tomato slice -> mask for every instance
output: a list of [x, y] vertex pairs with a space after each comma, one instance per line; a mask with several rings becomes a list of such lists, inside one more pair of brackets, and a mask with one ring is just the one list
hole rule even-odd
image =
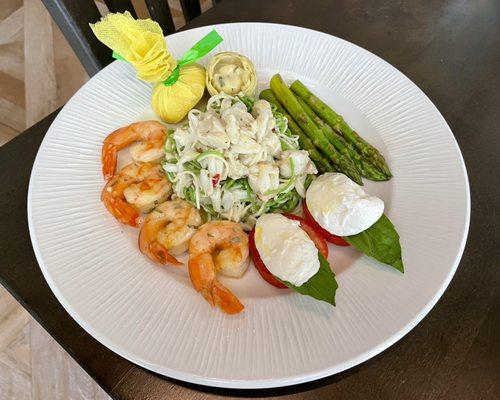
[[255, 245], [255, 229], [252, 229], [249, 235], [249, 249], [255, 266], [262, 277], [266, 281], [270, 284], [278, 288], [283, 289], [288, 287], [279, 281], [272, 275], [263, 262], [257, 249]]
[[349, 246], [349, 243], [345, 241], [342, 237], [335, 235], [329, 232], [320, 226], [315, 220], [311, 214], [307, 207], [306, 201], [304, 199], [302, 202], [302, 208], [305, 220], [327, 241], [334, 244], [341, 246]]
[[298, 221], [300, 224], [301, 229], [303, 229], [314, 243], [319, 252], [323, 255], [325, 259], [328, 259], [329, 250], [326, 242], [324, 238], [304, 219], [300, 217], [293, 214], [287, 213], [283, 213], [284, 216], [290, 219]]
[[[265, 280], [272, 285], [278, 288], [286, 288], [288, 287], [276, 279], [270, 272], [262, 260], [255, 244], [255, 229], [252, 229], [249, 235], [249, 249], [255, 266], [262, 277]], [[306, 220], [298, 216], [287, 213], [282, 213], [286, 217], [298, 221], [299, 221], [301, 229], [303, 229], [314, 243], [319, 252], [327, 259], [328, 257], [328, 246], [324, 238], [316, 232]]]

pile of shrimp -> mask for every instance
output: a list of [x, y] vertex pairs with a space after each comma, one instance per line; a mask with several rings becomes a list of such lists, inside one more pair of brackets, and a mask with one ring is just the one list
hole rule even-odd
[[[193, 205], [179, 198], [172, 198], [172, 186], [162, 168], [160, 163], [164, 158], [163, 146], [167, 135], [167, 129], [158, 121], [140, 121], [118, 129], [107, 136], [103, 142], [101, 159], [103, 176], [106, 182], [101, 194], [101, 199], [107, 210], [121, 223], [134, 227], [139, 227], [139, 250], [154, 262], [163, 265], [167, 264], [178, 267], [184, 265], [175, 257], [188, 251], [189, 256], [188, 265], [189, 276], [193, 286], [206, 300], [210, 304], [229, 314], [235, 314], [243, 311], [244, 307], [237, 297], [217, 279], [217, 273], [234, 278], [242, 277], [248, 267], [249, 260], [248, 237], [239, 224], [231, 221], [212, 221], [203, 223], [200, 213]], [[118, 151], [129, 147], [133, 161], [117, 172]], [[145, 219], [140, 217], [146, 213]]]

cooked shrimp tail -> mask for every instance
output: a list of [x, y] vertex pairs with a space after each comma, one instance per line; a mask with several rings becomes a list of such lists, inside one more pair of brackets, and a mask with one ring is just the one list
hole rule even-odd
[[196, 291], [200, 292], [207, 301], [213, 306], [214, 302], [212, 292], [212, 283], [215, 278], [215, 269], [212, 258], [210, 254], [201, 254], [197, 256], [189, 258], [188, 267], [190, 279]]
[[151, 243], [145, 243], [140, 234], [139, 241], [139, 246], [142, 252], [148, 255], [149, 258], [156, 262], [160, 264], [169, 264], [177, 266], [184, 265], [170, 254], [166, 248], [156, 241]]
[[[194, 287], [212, 306], [216, 306], [228, 314], [234, 314], [243, 311], [244, 307], [235, 295], [218, 281], [216, 277], [217, 272], [230, 271], [230, 276], [242, 276], [248, 265], [248, 238], [239, 224], [228, 221], [211, 221], [201, 226], [191, 239], [189, 246], [189, 261], [188, 265], [190, 278]], [[235, 270], [239, 271], [238, 275], [234, 274]]]
[[108, 144], [104, 144], [102, 148], [102, 157], [101, 155], [102, 163], [102, 170], [103, 176], [106, 181], [110, 179], [114, 175], [116, 167], [117, 161], [117, 151], [115, 146]]
[[121, 135], [125, 128], [119, 128], [110, 134], [105, 140], [102, 147], [101, 159], [102, 165], [102, 172], [105, 180], [110, 179], [115, 173], [117, 162], [117, 158], [119, 147], [112, 143], [112, 138]]
[[225, 312], [229, 314], [235, 314], [239, 313], [244, 310], [244, 306], [235, 295], [218, 281], [214, 281], [212, 292], [213, 298], [215, 305], [221, 309]]
[[216, 306], [228, 314], [235, 314], [244, 310], [244, 307], [237, 297], [228, 289], [216, 280], [215, 271], [215, 266], [212, 258], [210, 254], [204, 253], [190, 259], [188, 265], [190, 278], [196, 291], [201, 293], [206, 300], [213, 306]]
[[127, 225], [135, 227], [137, 226], [137, 219], [139, 215], [138, 211], [131, 205], [127, 203], [124, 199], [114, 196], [114, 188], [120, 185], [119, 178], [118, 176], [111, 179], [105, 186], [101, 194], [101, 199], [108, 211], [120, 222]]

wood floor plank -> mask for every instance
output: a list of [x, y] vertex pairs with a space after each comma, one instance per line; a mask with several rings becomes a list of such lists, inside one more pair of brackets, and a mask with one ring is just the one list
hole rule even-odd
[[26, 125], [29, 127], [53, 111], [57, 106], [57, 91], [53, 48], [52, 19], [41, 1], [37, 0], [24, 0], [24, 40], [25, 67], [26, 101]]
[[98, 384], [94, 382], [94, 400], [111, 400], [111, 399], [106, 393]]
[[11, 400], [11, 399], [20, 400], [31, 400], [30, 385], [30, 378], [18, 370], [10, 367], [0, 362], [0, 394], [2, 399]]
[[1, 0], [0, 13], [0, 20], [2, 20], [6, 18], [23, 5], [23, 0]]
[[[10, 294], [4, 287], [0, 285], [0, 316], [2, 316], [6, 314], [14, 308], [16, 307], [16, 303], [15, 300]], [[1, 324], [1, 320], [0, 318], [0, 322]]]
[[95, 383], [90, 377], [48, 334], [35, 320], [30, 321], [30, 342], [32, 350], [31, 354], [32, 378], [31, 383], [33, 400], [43, 400], [47, 399], [56, 400], [80, 400], [109, 399], [105, 393]]
[[94, 387], [94, 383], [92, 379], [79, 365], [66, 354], [66, 362], [68, 373], [69, 380], [68, 381], [69, 396], [68, 398], [76, 400], [86, 400], [95, 398]]
[[6, 18], [0, 21], [0, 45], [22, 40], [24, 11], [23, 6], [15, 11], [10, 15]]
[[60, 350], [59, 346], [45, 331], [35, 320], [30, 320], [30, 344], [32, 349], [31, 356], [32, 375], [31, 378], [31, 396], [33, 400], [40, 400], [51, 399], [56, 400], [69, 398], [68, 393], [68, 372], [65, 367], [65, 354]]
[[0, 295], [0, 351], [3, 351], [9, 348], [13, 342], [23, 330], [30, 318], [28, 314], [14, 299], [4, 288], [0, 286], [1, 290]]
[[29, 338], [29, 332], [30, 324], [26, 323], [24, 327], [14, 338], [7, 347], [4, 347], [0, 352], [0, 362], [14, 369], [23, 373], [31, 379], [31, 362]]
[[0, 71], [0, 97], [1, 97], [20, 107], [24, 108], [25, 106], [24, 81], [20, 80], [5, 73]]
[[25, 110], [17, 105], [3, 98], [0, 98], [0, 120], [3, 124], [8, 126], [18, 131], [23, 131], [26, 126], [26, 117]]
[[0, 146], [1, 146], [11, 140], [21, 132], [16, 130], [15, 130], [1, 123], [0, 124]]
[[20, 80], [24, 80], [24, 47], [23, 42], [12, 42], [0, 46], [0, 71], [8, 74]]

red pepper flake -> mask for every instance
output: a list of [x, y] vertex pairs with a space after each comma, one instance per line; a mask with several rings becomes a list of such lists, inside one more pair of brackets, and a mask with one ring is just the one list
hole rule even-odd
[[220, 179], [220, 174], [215, 174], [212, 178], [212, 184], [214, 188], [218, 183]]
[[275, 133], [276, 133], [276, 129], [274, 128], [272, 128], [272, 132]]

